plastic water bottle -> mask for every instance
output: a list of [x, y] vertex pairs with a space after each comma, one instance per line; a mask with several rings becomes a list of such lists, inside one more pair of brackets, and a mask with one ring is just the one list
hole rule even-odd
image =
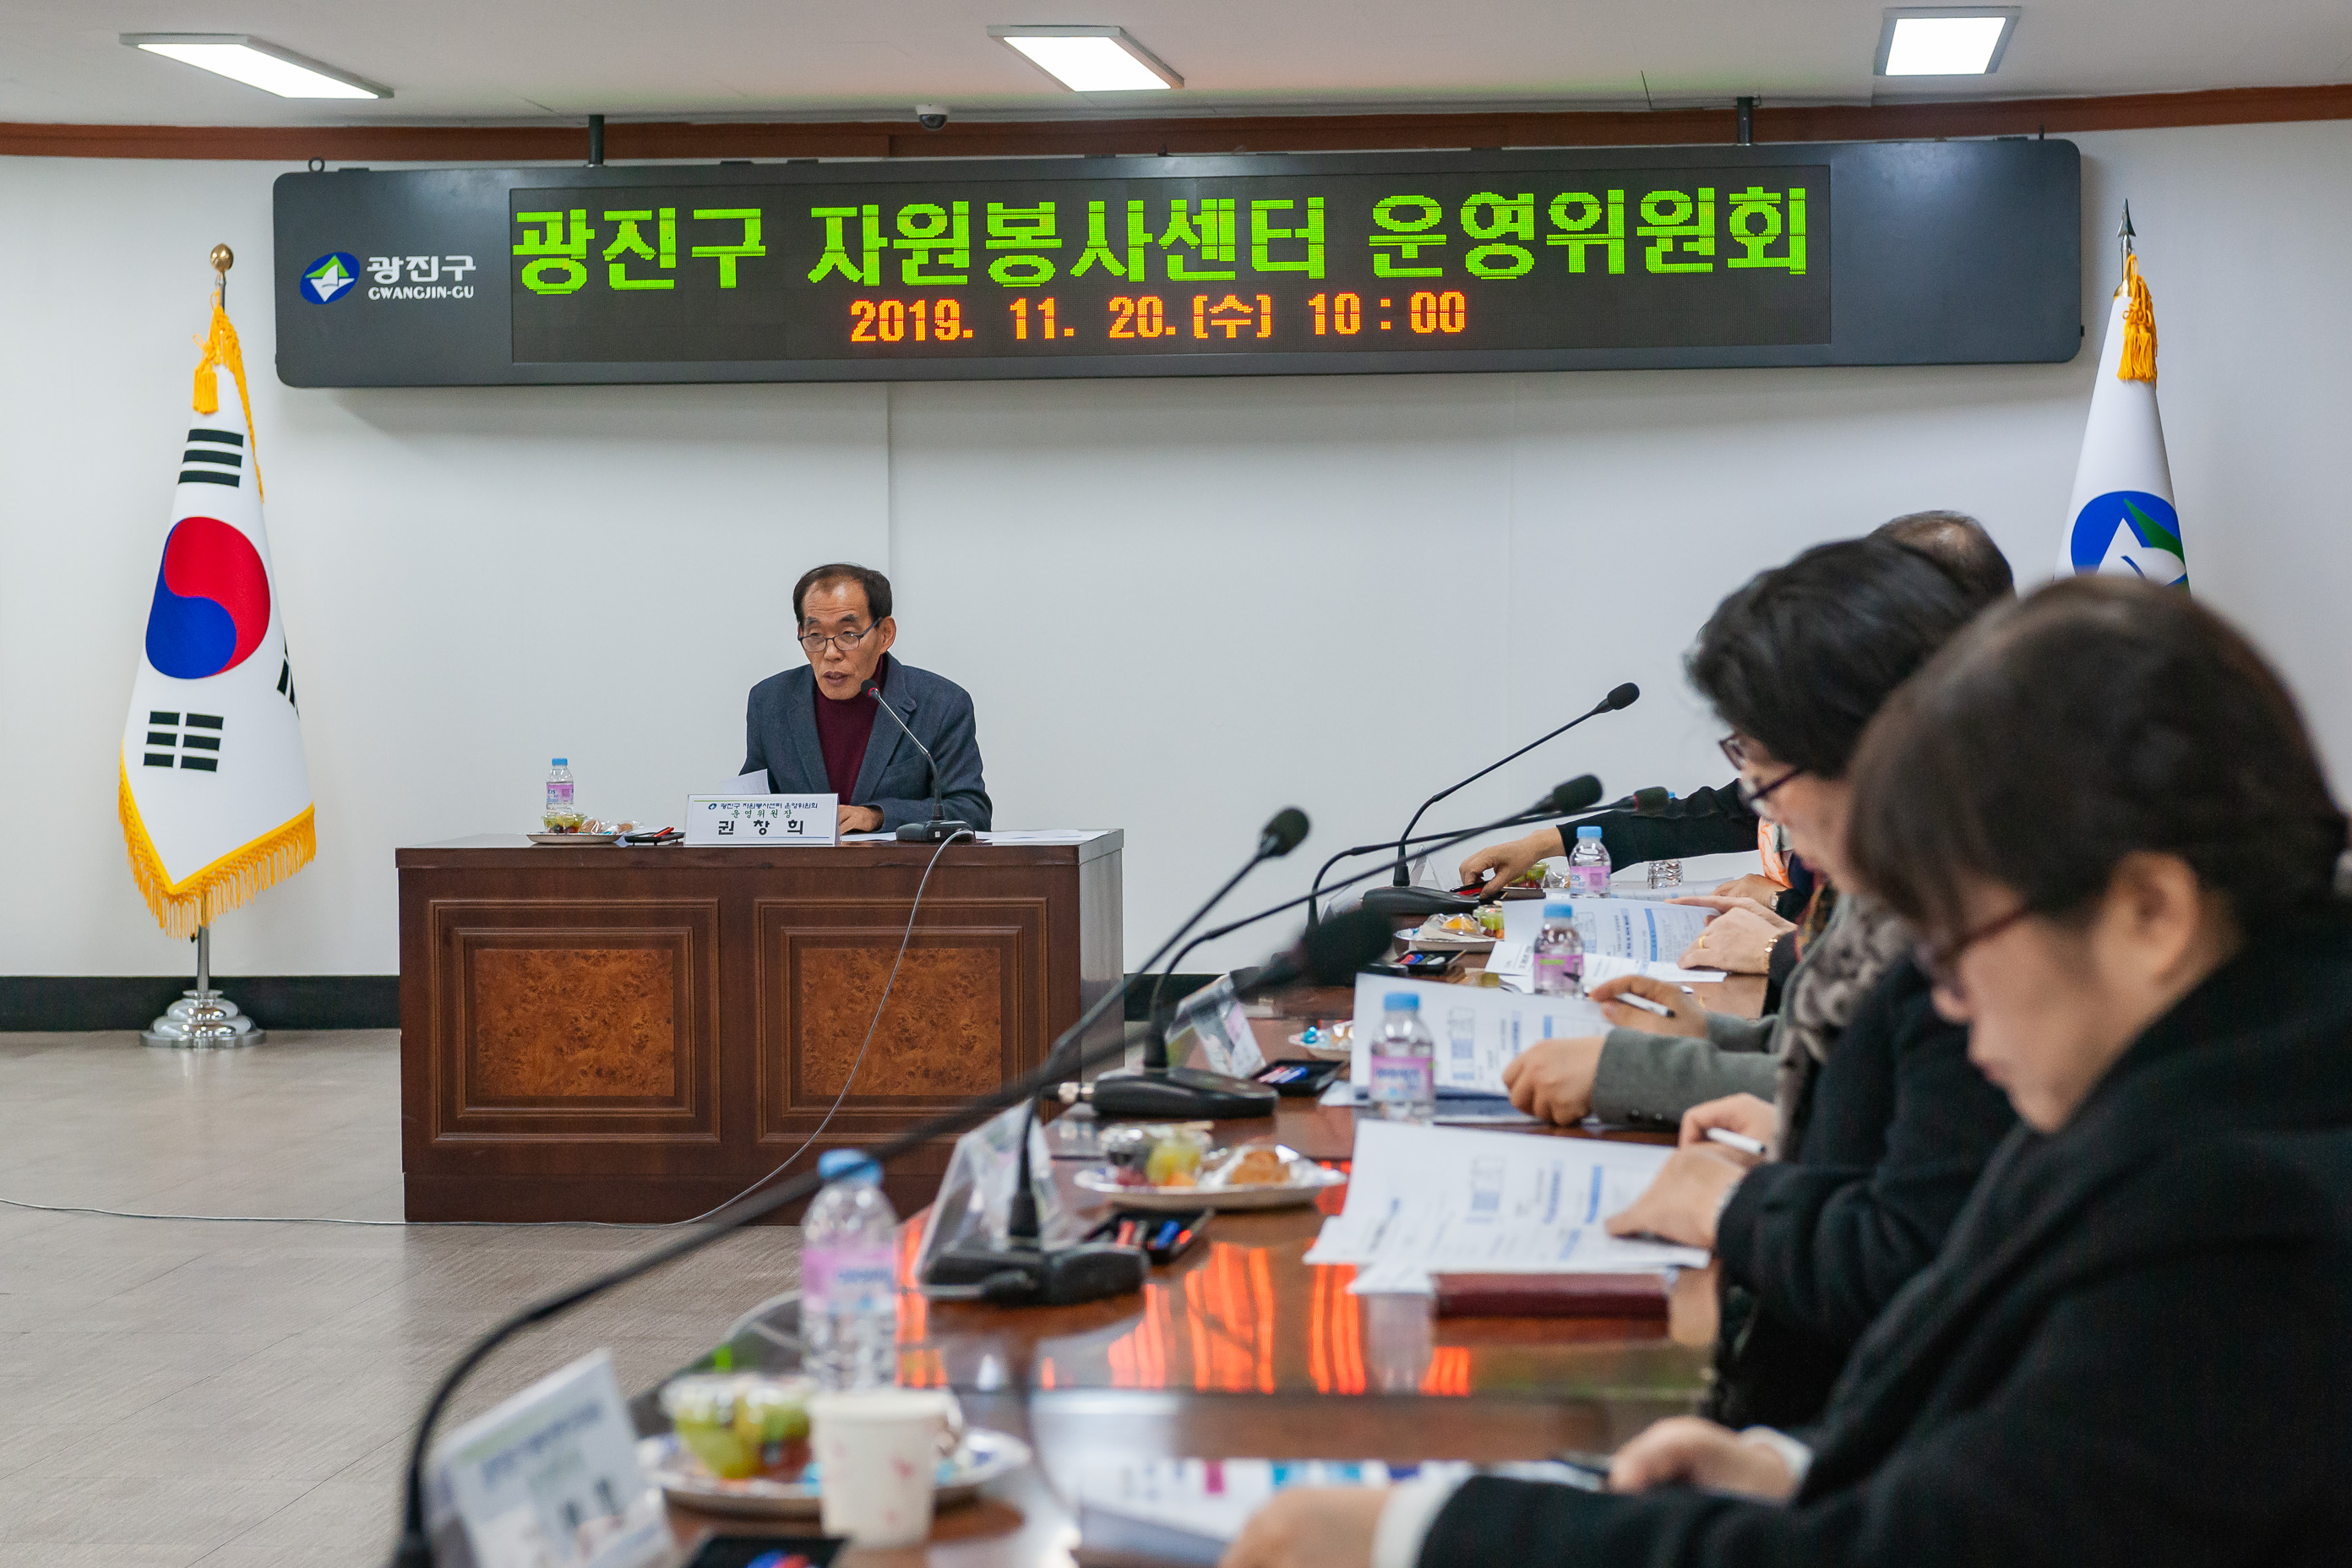
[[564, 832], [575, 827], [582, 821], [574, 802], [574, 785], [566, 757], [551, 758], [551, 767], [545, 786], [544, 828], [550, 832]]
[[1370, 1058], [1370, 1100], [1382, 1119], [1427, 1125], [1434, 1120], [1435, 1107], [1433, 1074], [1434, 1041], [1420, 1016], [1420, 997], [1411, 993], [1391, 993], [1384, 998], [1385, 1015], [1378, 1038], [1372, 1043]]
[[818, 1167], [826, 1183], [803, 1219], [801, 1319], [804, 1370], [824, 1390], [893, 1386], [897, 1381], [897, 1215], [879, 1185], [881, 1168], [868, 1156], [855, 1150], [835, 1150], [823, 1155]]
[[1576, 843], [1568, 859], [1567, 889], [1571, 898], [1606, 899], [1612, 867], [1611, 858], [1603, 841], [1601, 826], [1596, 825], [1584, 825], [1577, 827]]
[[1532, 987], [1537, 994], [1574, 997], [1583, 994], [1583, 945], [1571, 903], [1559, 901], [1545, 903], [1541, 931], [1533, 951]]
[[[1683, 866], [1678, 857], [1650, 860], [1647, 865], [1647, 881], [1650, 889], [1658, 889], [1680, 887], [1683, 879]], [[1670, 801], [1675, 798], [1674, 792], [1668, 791], [1667, 797]]]

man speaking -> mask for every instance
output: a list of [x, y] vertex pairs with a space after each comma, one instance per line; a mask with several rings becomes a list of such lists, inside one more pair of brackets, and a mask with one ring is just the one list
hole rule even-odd
[[[810, 666], [772, 675], [751, 689], [748, 707], [746, 759], [740, 773], [767, 772], [771, 794], [835, 794], [842, 833], [889, 831], [932, 816], [932, 778], [921, 751], [907, 739], [909, 731], [936, 759], [944, 815], [985, 832], [992, 823], [970, 696], [952, 681], [888, 658], [895, 637], [890, 583], [882, 573], [846, 563], [815, 566], [800, 578], [792, 595], [795, 624]], [[882, 714], [868, 690], [877, 687], [906, 728]]]

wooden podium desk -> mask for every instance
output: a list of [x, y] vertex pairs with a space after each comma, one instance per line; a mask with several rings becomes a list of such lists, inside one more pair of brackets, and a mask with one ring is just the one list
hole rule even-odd
[[[1112, 829], [1074, 843], [726, 847], [535, 847], [520, 836], [488, 836], [398, 849], [404, 1207], [408, 1219], [677, 1221], [709, 1210], [772, 1170], [814, 1131], [844, 1088], [891, 968], [925, 865], [939, 857], [887, 1009], [841, 1110], [803, 1166], [827, 1148], [865, 1145], [1041, 1064], [1049, 1042], [1122, 976], [1121, 833]], [[886, 1185], [902, 1214], [929, 1203], [953, 1144], [949, 1141], [895, 1163]]]

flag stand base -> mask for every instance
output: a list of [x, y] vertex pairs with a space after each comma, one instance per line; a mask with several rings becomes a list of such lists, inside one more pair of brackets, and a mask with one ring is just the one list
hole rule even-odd
[[196, 988], [184, 993], [142, 1034], [142, 1041], [149, 1047], [196, 1049], [236, 1047], [263, 1043], [267, 1034], [210, 984], [209, 926], [200, 927], [195, 939], [198, 950]]

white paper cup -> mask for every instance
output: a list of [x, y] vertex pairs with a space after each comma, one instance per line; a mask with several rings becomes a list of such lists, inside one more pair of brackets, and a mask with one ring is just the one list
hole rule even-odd
[[856, 1545], [877, 1548], [908, 1547], [927, 1540], [931, 1523], [936, 1467], [951, 1437], [959, 1414], [953, 1396], [943, 1391], [894, 1388], [821, 1393], [810, 1400], [813, 1452], [818, 1463], [823, 1530], [828, 1534], [847, 1536]]

